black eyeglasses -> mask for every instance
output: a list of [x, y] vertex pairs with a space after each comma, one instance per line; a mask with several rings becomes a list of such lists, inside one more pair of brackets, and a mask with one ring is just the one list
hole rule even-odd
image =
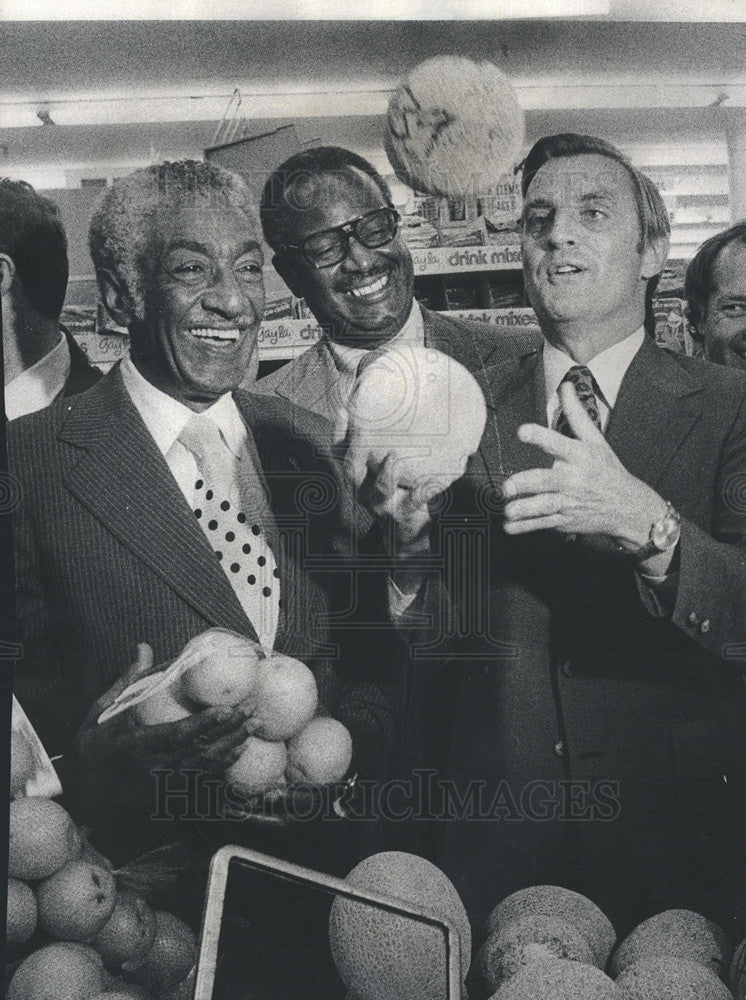
[[354, 236], [358, 243], [369, 249], [376, 249], [390, 243], [397, 234], [400, 215], [394, 208], [386, 207], [370, 212], [356, 219], [341, 225], [317, 232], [307, 237], [298, 245], [285, 245], [284, 249], [299, 251], [317, 269], [334, 266], [342, 261], [348, 253], [350, 236]]

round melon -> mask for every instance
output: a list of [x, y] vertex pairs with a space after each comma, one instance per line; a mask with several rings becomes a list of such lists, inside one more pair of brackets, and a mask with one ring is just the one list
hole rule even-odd
[[486, 406], [482, 390], [470, 372], [458, 362], [440, 351], [415, 345], [405, 344], [384, 350], [363, 370], [349, 403], [348, 447], [345, 462], [353, 482], [363, 482], [369, 464], [378, 464], [391, 452], [397, 456], [396, 474], [401, 482], [422, 492], [426, 500], [445, 489], [462, 475], [469, 457], [477, 450], [486, 422]]
[[539, 914], [527, 914], [502, 925], [498, 931], [489, 936], [476, 957], [474, 970], [490, 994], [524, 967], [540, 958], [555, 957], [594, 965], [593, 951], [585, 935], [564, 918]]
[[41, 879], [50, 876], [80, 854], [82, 843], [81, 834], [71, 818], [62, 806], [48, 798], [38, 797], [27, 797], [13, 801], [10, 805], [9, 828], [9, 855], [8, 872], [11, 877], [27, 880]]
[[611, 923], [598, 906], [583, 895], [559, 886], [539, 885], [521, 889], [502, 900], [493, 910], [488, 919], [488, 934], [498, 931], [502, 925], [526, 914], [540, 914], [563, 917], [584, 933], [593, 951], [595, 965], [604, 970], [617, 936]]
[[[447, 997], [447, 976], [444, 939], [440, 931], [404, 916], [389, 913], [363, 902], [337, 897], [332, 905], [329, 927], [330, 945], [336, 968], [347, 989], [359, 1000], [435, 1000]], [[419, 856], [398, 852], [385, 852], [368, 857], [353, 869], [346, 879], [351, 885], [405, 903], [415, 904], [427, 912], [449, 921], [457, 929], [461, 953], [461, 979], [465, 978], [469, 966], [471, 951], [471, 931], [467, 915], [458, 893], [448, 878], [434, 865]]]
[[489, 61], [476, 62], [462, 56], [442, 55], [421, 62], [400, 82], [389, 103], [384, 140], [385, 150], [396, 175], [415, 190], [447, 197], [471, 195], [495, 189], [502, 175], [511, 171], [521, 157], [525, 127], [524, 116], [509, 78]]
[[660, 913], [642, 922], [620, 944], [613, 955], [610, 965], [610, 974], [617, 979], [625, 969], [650, 955], [660, 955], [678, 956], [700, 962], [726, 981], [733, 950], [724, 931], [714, 923], [695, 912], [683, 909], [672, 909]]
[[624, 1000], [624, 994], [614, 982], [595, 966], [567, 960], [547, 958], [538, 960], [524, 967], [498, 989], [491, 1000]]
[[710, 1000], [732, 1000], [732, 995], [715, 973], [699, 962], [679, 956], [657, 954], [646, 956], [626, 967], [616, 981], [625, 1000]]

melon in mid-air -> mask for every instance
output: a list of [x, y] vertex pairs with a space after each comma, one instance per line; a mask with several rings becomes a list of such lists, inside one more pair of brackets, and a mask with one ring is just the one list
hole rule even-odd
[[503, 175], [512, 170], [521, 158], [525, 135], [524, 115], [509, 79], [497, 66], [487, 61], [477, 62], [462, 56], [443, 55], [431, 58], [417, 65], [399, 84], [390, 100], [384, 139], [385, 151], [398, 178], [418, 191], [451, 198], [495, 191]]

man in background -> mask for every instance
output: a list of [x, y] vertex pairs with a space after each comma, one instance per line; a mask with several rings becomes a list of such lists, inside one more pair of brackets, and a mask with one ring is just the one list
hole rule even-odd
[[505, 353], [527, 348], [526, 334], [516, 334], [481, 323], [452, 318], [425, 309], [414, 298], [414, 261], [399, 230], [399, 219], [387, 184], [368, 161], [348, 150], [337, 147], [320, 147], [296, 153], [273, 171], [264, 188], [260, 212], [265, 239], [274, 251], [273, 264], [294, 295], [303, 298], [325, 333], [319, 341], [296, 359], [257, 382], [256, 391], [279, 395], [336, 423], [349, 399], [361, 361], [378, 348], [412, 344], [441, 350], [474, 372]]
[[704, 242], [688, 266], [685, 279], [685, 294], [688, 304], [688, 315], [692, 328], [692, 335], [703, 344], [706, 356], [713, 362], [746, 370], [746, 221], [742, 221]]
[[69, 396], [87, 389], [100, 378], [100, 372], [89, 364], [83, 352], [59, 321], [65, 297], [68, 278], [67, 242], [58, 208], [54, 203], [38, 194], [25, 182], [3, 179], [0, 183], [0, 294], [2, 310], [3, 351], [6, 417], [10, 420], [46, 407], [59, 395]]

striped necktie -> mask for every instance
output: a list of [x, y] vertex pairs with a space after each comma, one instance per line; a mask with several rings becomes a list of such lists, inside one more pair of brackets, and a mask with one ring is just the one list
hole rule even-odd
[[[568, 370], [561, 382], [572, 384], [581, 403], [595, 425], [601, 430], [601, 424], [596, 395], [596, 384], [590, 369], [583, 365], [574, 365]], [[568, 437], [575, 437], [563, 409], [560, 406], [554, 424], [554, 429]]]

